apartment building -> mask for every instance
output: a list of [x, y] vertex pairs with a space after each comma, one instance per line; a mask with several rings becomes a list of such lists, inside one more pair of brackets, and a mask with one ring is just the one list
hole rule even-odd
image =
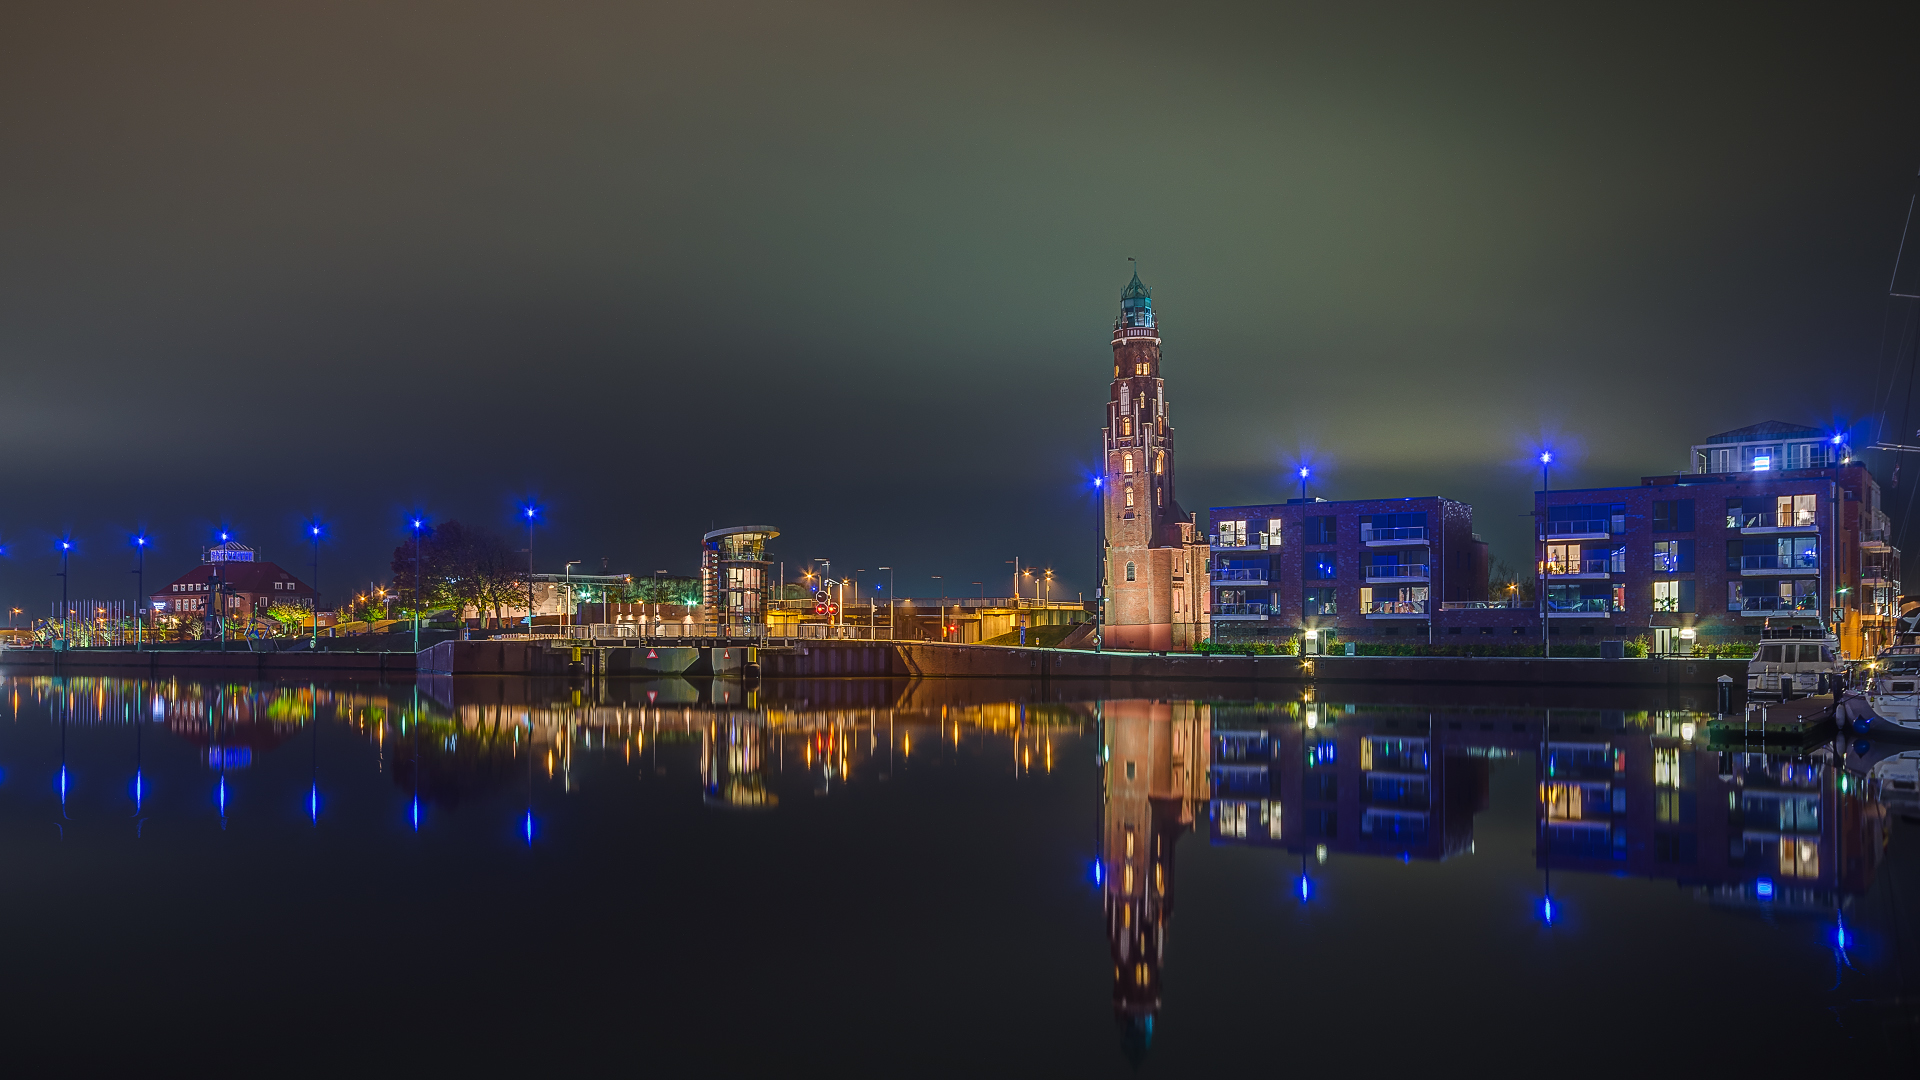
[[1257, 640], [1312, 632], [1315, 642], [1365, 635], [1431, 637], [1445, 601], [1483, 605], [1487, 598], [1487, 548], [1472, 529], [1472, 506], [1439, 496], [1333, 502], [1316, 498], [1211, 509], [1209, 571], [1213, 640]]

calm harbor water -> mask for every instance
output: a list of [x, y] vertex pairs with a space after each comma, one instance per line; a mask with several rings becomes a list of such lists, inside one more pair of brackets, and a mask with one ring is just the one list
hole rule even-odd
[[0, 675], [0, 823], [9, 869], [0, 879], [0, 989], [12, 1058], [86, 1070], [194, 1066], [218, 1073], [663, 1071], [668, 1075], [830, 1070], [853, 1075], [1181, 1075], [1247, 1070], [1619, 1073], [1870, 1062], [1912, 1073], [1920, 998], [1914, 791], [1897, 786], [1906, 745], [1839, 745], [1780, 755], [1716, 751], [1692, 702], [1586, 692], [1546, 695], [1379, 689], [1167, 700], [1168, 687], [1032, 687], [1027, 684], [843, 681], [760, 688], [675, 681], [579, 687], [498, 680], [301, 684]]

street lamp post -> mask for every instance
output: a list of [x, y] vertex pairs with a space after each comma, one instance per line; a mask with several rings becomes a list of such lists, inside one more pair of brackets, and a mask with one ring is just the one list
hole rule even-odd
[[581, 560], [572, 560], [566, 562], [563, 569], [564, 587], [564, 595], [562, 615], [563, 636], [568, 636], [567, 628], [572, 625], [571, 621], [572, 597], [570, 576], [572, 566], [580, 564]]
[[896, 639], [894, 588], [894, 573], [893, 568], [884, 566], [876, 569], [887, 571], [889, 575], [889, 640]]
[[1301, 499], [1304, 503], [1307, 498], [1307, 484], [1310, 473], [1310, 467], [1303, 465], [1298, 468], [1298, 475], [1301, 485]]
[[1108, 583], [1106, 575], [1106, 548], [1104, 534], [1104, 498], [1103, 477], [1096, 477], [1094, 481], [1095, 492], [1094, 509], [1096, 528], [1096, 626], [1094, 636], [1094, 647], [1096, 652], [1102, 651], [1103, 642], [1104, 616]]
[[416, 587], [414, 599], [413, 640], [414, 651], [417, 655], [419, 650], [422, 598], [421, 594], [423, 578], [421, 561], [422, 557], [422, 520], [416, 517], [412, 523], [416, 542], [415, 565]]
[[58, 574], [62, 579], [61, 622], [61, 640], [63, 649], [67, 647], [69, 636], [68, 602], [68, 569], [70, 552], [72, 545], [70, 539], [63, 538], [60, 542], [62, 567]]
[[533, 634], [534, 620], [534, 574], [533, 531], [537, 508], [530, 504], [523, 508], [527, 524], [528, 540], [528, 574], [527, 578], [528, 608], [527, 624], [529, 636]]
[[136, 576], [135, 622], [136, 638], [136, 652], [142, 651], [143, 635], [141, 624], [141, 615], [143, 603], [145, 599], [144, 586], [144, 554], [147, 541], [145, 535], [135, 537], [137, 556], [137, 565], [134, 572]]
[[310, 536], [312, 544], [312, 580], [311, 584], [313, 595], [310, 610], [312, 624], [311, 649], [317, 650], [318, 628], [318, 620], [320, 608], [320, 599], [317, 570], [318, 560], [318, 543], [320, 536], [320, 526], [316, 523], [310, 523]]
[[1543, 657], [1550, 657], [1550, 640], [1549, 633], [1550, 613], [1548, 605], [1546, 585], [1547, 569], [1548, 506], [1549, 472], [1553, 457], [1551, 450], [1542, 450], [1538, 459], [1542, 468], [1542, 500], [1537, 522], [1539, 533], [1539, 567], [1537, 583], [1543, 647]]
[[[945, 642], [947, 633], [945, 619], [945, 603], [944, 586], [941, 586], [942, 590], [940, 609], [940, 620], [941, 640]], [[938, 575], [932, 575], [931, 579], [935, 581], [943, 581], [942, 576]]]

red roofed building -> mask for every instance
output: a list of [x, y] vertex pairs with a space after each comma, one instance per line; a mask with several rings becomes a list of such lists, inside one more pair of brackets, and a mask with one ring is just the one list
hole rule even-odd
[[225, 599], [225, 616], [229, 621], [243, 624], [257, 617], [264, 617], [269, 608], [279, 602], [312, 610], [315, 594], [311, 587], [275, 563], [255, 560], [253, 550], [233, 542], [205, 550], [202, 564], [150, 595], [154, 618], [181, 616], [200, 619], [219, 610], [216, 595]]

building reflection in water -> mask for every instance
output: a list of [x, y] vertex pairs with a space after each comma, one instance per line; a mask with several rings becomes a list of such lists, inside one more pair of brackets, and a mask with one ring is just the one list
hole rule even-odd
[[[1259, 703], [1177, 702], [1131, 699], [1078, 702], [952, 701], [967, 691], [839, 684], [767, 698], [738, 684], [671, 681], [588, 687], [520, 682], [294, 685], [31, 675], [5, 677], [0, 694], [12, 719], [35, 713], [60, 724], [63, 740], [58, 788], [66, 805], [65, 731], [98, 725], [158, 726], [197, 748], [225, 812], [229, 778], [310, 728], [311, 781], [295, 797], [317, 825], [323, 797], [316, 721], [342, 724], [371, 748], [371, 764], [409, 796], [413, 814], [501, 796], [526, 844], [536, 839], [536, 780], [544, 776], [562, 798], [576, 789], [579, 760], [614, 761], [644, 779], [696, 762], [701, 797], [710, 807], [778, 810], [783, 792], [825, 794], [966, 758], [1016, 776], [1053, 771], [1056, 733], [1098, 732], [1102, 801], [1095, 868], [1113, 973], [1112, 1004], [1126, 1054], [1138, 1063], [1152, 1043], [1176, 891], [1176, 844], [1204, 818], [1210, 843], [1267, 847], [1301, 860], [1301, 896], [1311, 895], [1310, 876], [1335, 857], [1439, 861], [1473, 854], [1475, 816], [1488, 809], [1493, 768], [1519, 755], [1532, 761], [1536, 864], [1547, 896], [1554, 876], [1594, 874], [1670, 879], [1713, 907], [1826, 920], [1841, 955], [1856, 924], [1895, 923], [1899, 910], [1853, 913], [1852, 902], [1871, 888], [1889, 842], [1883, 789], [1909, 814], [1918, 809], [1916, 756], [1832, 746], [1786, 756], [1709, 747], [1704, 715], [1688, 712], [1339, 704], [1312, 699]], [[136, 733], [128, 779], [137, 818], [144, 812], [144, 734]], [[1857, 993], [1860, 1000], [1903, 1000], [1898, 989]]]
[[1113, 964], [1113, 1006], [1127, 1056], [1137, 1064], [1151, 1044], [1155, 1017], [1160, 1007], [1161, 977], [1168, 926], [1173, 913], [1175, 849], [1178, 839], [1192, 827], [1207, 801], [1208, 707], [1192, 703], [1125, 700], [1103, 702], [1101, 713], [1103, 807], [1100, 857], [1094, 874], [1102, 886], [1105, 923]]

